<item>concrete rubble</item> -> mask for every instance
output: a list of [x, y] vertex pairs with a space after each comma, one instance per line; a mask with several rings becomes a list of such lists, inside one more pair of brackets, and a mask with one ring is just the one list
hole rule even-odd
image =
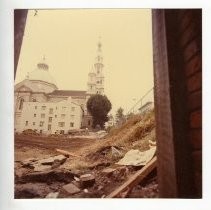
[[66, 157], [63, 155], [56, 155], [58, 156], [54, 156], [47, 158], [39, 160], [34, 158], [28, 159], [25, 160], [21, 162], [22, 166], [26, 168], [34, 169], [35, 172], [41, 172], [52, 169], [52, 168], [56, 168], [58, 167], [66, 161], [67, 157]]
[[61, 193], [65, 193], [66, 195], [66, 193], [70, 195], [73, 195], [80, 192], [81, 190], [76, 186], [72, 183], [70, 183], [68, 184], [63, 186], [61, 190]]
[[95, 182], [95, 177], [91, 174], [83, 174], [85, 175], [81, 175], [80, 178], [80, 184], [82, 188], [88, 188], [93, 186]]
[[49, 198], [53, 199], [58, 198], [59, 192], [52, 192], [48, 194], [45, 198]]

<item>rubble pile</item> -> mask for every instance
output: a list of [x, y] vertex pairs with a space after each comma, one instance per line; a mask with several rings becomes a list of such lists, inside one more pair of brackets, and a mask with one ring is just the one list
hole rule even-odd
[[[55, 149], [53, 155], [28, 158], [21, 160], [16, 160], [15, 165], [15, 198], [44, 198], [48, 199], [63, 198], [105, 198], [128, 180], [147, 164], [156, 155], [156, 147], [153, 114], [146, 116], [140, 123], [140, 118], [136, 117], [125, 124], [121, 127], [106, 136], [106, 132], [98, 132], [98, 140], [92, 144], [87, 144], [79, 149], [79, 145], [83, 141], [75, 142], [78, 149], [73, 152], [57, 149]], [[156, 175], [156, 169], [153, 168], [150, 176], [145, 178], [142, 184], [138, 184], [134, 187], [120, 194], [119, 197], [158, 197], [158, 191]], [[57, 148], [62, 148], [62, 144], [56, 145], [56, 141], [52, 140]], [[28, 151], [24, 150], [25, 155]], [[61, 155], [56, 155], [58, 153]]]

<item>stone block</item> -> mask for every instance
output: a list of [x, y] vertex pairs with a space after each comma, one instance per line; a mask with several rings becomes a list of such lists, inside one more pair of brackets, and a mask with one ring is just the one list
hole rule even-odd
[[82, 188], [88, 188], [93, 186], [95, 182], [95, 177], [91, 174], [83, 174], [85, 175], [81, 175], [80, 178], [80, 184]]
[[62, 192], [66, 193], [70, 195], [73, 195], [80, 192], [81, 190], [72, 183], [70, 183], [68, 184], [63, 186], [62, 188]]

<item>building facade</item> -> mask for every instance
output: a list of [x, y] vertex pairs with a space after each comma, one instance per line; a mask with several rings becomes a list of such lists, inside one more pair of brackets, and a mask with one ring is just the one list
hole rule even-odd
[[15, 85], [15, 90], [14, 94], [15, 100], [14, 106], [15, 114], [15, 132], [20, 133], [26, 130], [30, 129], [43, 134], [53, 134], [57, 133], [64, 134], [68, 134], [72, 129], [91, 128], [92, 124], [92, 116], [87, 112], [86, 104], [90, 96], [94, 94], [104, 94], [103, 60], [101, 53], [101, 43], [98, 43], [98, 47], [96, 61], [94, 65], [94, 68], [88, 75], [87, 91], [75, 90], [60, 90], [57, 86], [56, 82], [50, 74], [48, 65], [46, 63], [44, 58], [42, 62], [37, 64], [37, 68], [33, 71], [28, 73], [25, 79], [19, 83]]

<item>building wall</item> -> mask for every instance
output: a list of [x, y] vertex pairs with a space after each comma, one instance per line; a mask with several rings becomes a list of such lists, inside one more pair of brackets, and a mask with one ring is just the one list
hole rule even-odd
[[82, 117], [82, 110], [80, 106], [76, 104], [69, 101], [62, 101], [57, 103], [53, 103], [45, 102], [47, 103], [33, 102], [24, 102], [21, 119], [21, 124], [17, 131], [17, 132], [21, 132], [27, 129], [30, 129], [37, 130], [37, 132], [41, 132], [45, 134], [56, 133], [61, 133], [59, 132], [63, 130], [64, 134], [67, 134], [69, 130], [75, 129], [79, 129], [81, 127]]
[[202, 197], [202, 23], [202, 19], [201, 10], [194, 9], [196, 10], [181, 10], [178, 15], [179, 22], [182, 23], [179, 25], [180, 39], [180, 44], [182, 49], [182, 54], [184, 61], [184, 65], [183, 69], [185, 73], [186, 82], [187, 86], [188, 120], [188, 125], [189, 129], [188, 134], [188, 139], [190, 143], [191, 147], [191, 154], [194, 171], [194, 184], [197, 192], [197, 196]]
[[201, 10], [194, 9], [188, 10], [172, 9], [162, 10], [153, 10], [153, 54], [154, 70], [155, 92], [155, 107], [156, 129], [158, 165], [158, 180], [160, 197], [195, 198], [200, 198], [202, 195], [202, 146], [202, 138], [201, 134], [202, 122], [201, 118], [202, 114], [202, 102], [201, 98], [202, 88], [201, 73], [202, 69], [201, 64], [202, 59], [201, 40], [201, 27], [202, 23], [201, 14]]

